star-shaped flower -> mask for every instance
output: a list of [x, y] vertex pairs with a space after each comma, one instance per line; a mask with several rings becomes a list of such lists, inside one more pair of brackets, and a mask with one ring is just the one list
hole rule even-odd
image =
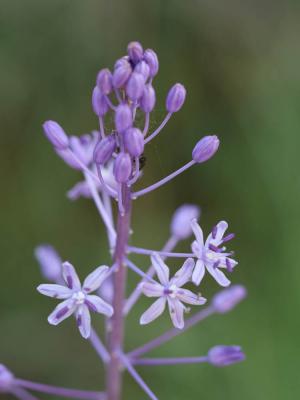
[[204, 244], [202, 229], [194, 218], [191, 223], [192, 228], [195, 235], [196, 239], [192, 244], [192, 251], [198, 259], [192, 276], [192, 281], [197, 285], [199, 285], [203, 278], [205, 273], [205, 268], [209, 272], [220, 285], [225, 287], [231, 284], [220, 268], [224, 268], [231, 272], [238, 263], [233, 259], [229, 257], [233, 254], [230, 252], [226, 252], [226, 248], [223, 244], [234, 238], [234, 234], [229, 234], [224, 237], [225, 231], [227, 230], [228, 226], [227, 222], [221, 221], [214, 227]]
[[57, 325], [65, 319], [75, 313], [78, 328], [82, 336], [87, 339], [90, 336], [91, 324], [90, 310], [111, 317], [113, 313], [113, 308], [98, 296], [89, 294], [99, 288], [108, 275], [109, 266], [101, 266], [97, 268], [90, 274], [85, 279], [82, 286], [74, 267], [68, 262], [62, 263], [62, 271], [63, 277], [66, 283], [66, 286], [55, 284], [45, 284], [39, 285], [37, 289], [41, 294], [58, 299], [64, 299], [54, 310], [48, 317], [48, 322], [53, 325]]
[[176, 328], [182, 329], [184, 326], [184, 312], [188, 312], [188, 308], [182, 302], [193, 305], [203, 305], [206, 301], [206, 299], [194, 293], [187, 289], [182, 288], [191, 278], [194, 267], [194, 262], [192, 258], [188, 258], [174, 276], [173, 278], [169, 279], [169, 268], [158, 254], [154, 254], [151, 259], [160, 283], [146, 282], [142, 284], [142, 292], [148, 297], [159, 297], [143, 314], [140, 319], [141, 324], [147, 324], [151, 322], [161, 315], [165, 309], [167, 303], [168, 304], [170, 315], [173, 323]]

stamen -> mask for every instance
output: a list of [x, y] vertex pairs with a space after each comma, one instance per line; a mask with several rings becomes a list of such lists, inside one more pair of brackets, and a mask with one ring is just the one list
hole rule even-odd
[[233, 233], [231, 233], [229, 234], [223, 238], [222, 243], [228, 242], [228, 241], [232, 240], [235, 236], [235, 234]]
[[214, 226], [212, 230], [212, 238], [215, 239], [217, 234], [218, 228], [217, 226]]
[[212, 244], [209, 244], [209, 249], [213, 251], [218, 253], [222, 252], [222, 250], [216, 246]]

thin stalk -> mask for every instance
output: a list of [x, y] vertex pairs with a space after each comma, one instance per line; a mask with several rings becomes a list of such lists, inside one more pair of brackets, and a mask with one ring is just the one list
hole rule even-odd
[[196, 256], [192, 253], [179, 253], [163, 251], [159, 251], [148, 249], [138, 247], [130, 246], [128, 247], [128, 251], [134, 253], [144, 255], [152, 255], [155, 253], [165, 257], [182, 258], [194, 257]]
[[97, 334], [94, 329], [91, 329], [91, 333], [89, 339], [90, 342], [97, 353], [105, 364], [106, 364], [109, 362], [110, 358], [110, 356], [107, 350], [103, 344], [100, 338]]
[[170, 365], [187, 364], [204, 363], [208, 361], [207, 356], [203, 356], [201, 357], [183, 357], [175, 358], [177, 357], [169, 358], [143, 358], [135, 360], [133, 359], [131, 360], [134, 365], [158, 366], [161, 365]]
[[157, 136], [167, 123], [171, 117], [172, 115], [172, 113], [168, 113], [158, 128], [150, 135], [145, 139], [145, 144], [146, 144], [152, 140], [155, 136]]
[[20, 400], [38, 400], [38, 398], [37, 397], [32, 395], [31, 393], [24, 389], [20, 387], [15, 387], [11, 389], [10, 392], [12, 394], [17, 398]]
[[156, 281], [154, 279], [150, 277], [138, 267], [130, 260], [128, 259], [126, 259], [126, 263], [129, 268], [138, 275], [148, 281], [153, 282], [151, 283], [156, 283]]

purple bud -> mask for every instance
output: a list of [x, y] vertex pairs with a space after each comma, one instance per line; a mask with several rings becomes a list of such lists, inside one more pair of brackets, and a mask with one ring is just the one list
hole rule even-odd
[[127, 83], [126, 88], [126, 93], [131, 100], [135, 101], [137, 100], [142, 96], [144, 88], [144, 77], [140, 74], [141, 73], [133, 72]]
[[132, 165], [131, 160], [129, 154], [122, 152], [120, 153], [119, 153], [115, 161], [114, 168], [114, 174], [116, 181], [120, 183], [124, 183], [127, 182], [131, 174], [132, 169]]
[[132, 126], [132, 113], [130, 107], [126, 104], [121, 104], [116, 108], [115, 117], [115, 122], [116, 130], [120, 133], [124, 132], [127, 129]]
[[112, 81], [114, 87], [118, 89], [119, 88], [125, 85], [130, 76], [132, 72], [132, 69], [129, 63], [125, 60], [124, 60], [121, 65], [121, 62], [119, 62], [118, 66], [114, 71]]
[[109, 69], [103, 69], [98, 73], [97, 78], [97, 85], [100, 90], [102, 94], [107, 95], [111, 92], [112, 88], [112, 75]]
[[115, 62], [114, 69], [116, 69], [120, 67], [125, 65], [129, 65], [129, 56], [123, 56], [123, 57], [119, 59]]
[[147, 49], [144, 54], [144, 59], [147, 63], [149, 65], [150, 71], [150, 76], [153, 77], [157, 74], [159, 67], [159, 63], [158, 58], [155, 52], [151, 49]]
[[140, 102], [140, 106], [143, 111], [147, 113], [151, 112], [153, 109], [155, 105], [156, 98], [155, 91], [152, 85], [150, 84], [144, 86], [143, 94]]
[[183, 104], [185, 100], [186, 95], [186, 91], [185, 87], [181, 84], [177, 82], [169, 91], [166, 101], [166, 107], [168, 112], [173, 113], [179, 111]]
[[142, 60], [136, 65], [134, 71], [141, 74], [144, 78], [145, 83], [149, 77], [150, 73], [150, 69], [147, 63], [146, 62]]
[[124, 143], [127, 150], [131, 156], [136, 157], [140, 156], [143, 153], [144, 149], [144, 137], [141, 131], [137, 128], [132, 128], [126, 129], [124, 136]]
[[132, 42], [128, 45], [127, 49], [130, 60], [135, 64], [137, 64], [143, 57], [143, 49], [140, 43], [138, 42]]
[[44, 132], [47, 138], [52, 144], [56, 149], [61, 150], [67, 149], [69, 145], [69, 141], [68, 137], [61, 126], [56, 122], [51, 120], [47, 120], [43, 125]]
[[92, 96], [92, 103], [93, 111], [94, 111], [96, 115], [101, 116], [105, 115], [109, 109], [109, 106], [106, 99], [105, 95], [103, 95], [100, 91], [100, 89], [96, 86], [93, 91]]
[[240, 302], [246, 297], [247, 293], [246, 288], [241, 285], [235, 285], [225, 289], [218, 293], [213, 297], [212, 304], [216, 312], [221, 313], [221, 314], [226, 313], [230, 311]]
[[0, 364], [0, 393], [7, 393], [10, 391], [14, 384], [14, 377], [12, 373], [2, 364]]
[[204, 162], [208, 160], [215, 154], [218, 149], [220, 141], [216, 135], [212, 135], [210, 136], [206, 136], [204, 137], [199, 141], [198, 142], [194, 148], [192, 153], [192, 157], [195, 162], [200, 163]]
[[46, 245], [41, 245], [37, 247], [34, 252], [36, 258], [40, 266], [41, 271], [43, 276], [50, 281], [56, 282], [60, 280], [62, 276], [61, 271], [62, 261], [60, 257], [54, 248], [50, 245], [44, 244]]
[[208, 355], [208, 362], [215, 366], [220, 367], [228, 366], [229, 365], [240, 362], [244, 360], [245, 360], [245, 355], [242, 351], [240, 346], [224, 346], [220, 345], [214, 347], [209, 350]]
[[171, 234], [177, 238], [183, 240], [187, 238], [192, 234], [191, 221], [194, 219], [198, 219], [201, 211], [199, 207], [195, 205], [189, 204], [185, 204], [176, 209], [171, 222]]
[[94, 152], [94, 161], [97, 165], [98, 164], [102, 165], [108, 162], [116, 148], [116, 142], [114, 136], [110, 135], [102, 139], [96, 146]]
[[66, 150], [62, 150], [56, 149], [56, 153], [58, 154], [60, 158], [64, 160], [64, 162], [72, 168], [76, 169], [77, 170], [82, 170], [82, 168], [80, 164], [77, 160], [75, 160], [70, 151]]

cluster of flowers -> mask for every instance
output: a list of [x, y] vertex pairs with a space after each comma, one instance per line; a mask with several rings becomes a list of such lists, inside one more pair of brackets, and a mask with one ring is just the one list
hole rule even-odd
[[[99, 130], [80, 136], [68, 136], [56, 121], [46, 121], [43, 126], [45, 134], [59, 156], [71, 167], [82, 172], [84, 180], [77, 183], [67, 194], [70, 199], [75, 200], [81, 197], [92, 198], [104, 223], [113, 260], [111, 266], [101, 265], [88, 275], [82, 285], [72, 263], [63, 261], [51, 245], [40, 245], [35, 253], [43, 274], [51, 283], [39, 285], [37, 289], [43, 295], [63, 300], [48, 317], [49, 324], [56, 325], [74, 314], [81, 337], [89, 340], [107, 367], [108, 375], [107, 392], [90, 392], [54, 387], [18, 379], [4, 366], [0, 364], [0, 391], [11, 393], [23, 400], [34, 398], [27, 389], [75, 398], [118, 400], [120, 396], [120, 363], [124, 366], [151, 399], [157, 398], [135, 369], [133, 365], [162, 365], [207, 362], [216, 366], [224, 366], [243, 360], [244, 354], [239, 346], [216, 346], [210, 349], [206, 356], [181, 358], [142, 358], [142, 356], [212, 314], [228, 312], [246, 296], [246, 289], [240, 285], [230, 286], [230, 282], [223, 271], [232, 272], [237, 264], [233, 257], [233, 252], [227, 250], [225, 244], [235, 237], [232, 233], [226, 234], [229, 225], [224, 221], [217, 222], [205, 241], [199, 224], [200, 210], [196, 205], [186, 204], [178, 208], [174, 214], [170, 227], [171, 235], [162, 250], [157, 251], [128, 245], [128, 239], [131, 231], [130, 218], [133, 201], [163, 185], [195, 164], [207, 161], [215, 154], [219, 146], [219, 139], [214, 135], [206, 136], [199, 140], [192, 151], [191, 160], [174, 172], [150, 186], [133, 192], [133, 187], [141, 178], [145, 145], [158, 135], [174, 113], [178, 112], [184, 104], [186, 91], [182, 84], [177, 83], [170, 89], [166, 99], [166, 116], [154, 132], [149, 132], [150, 115], [154, 108], [156, 100], [153, 80], [159, 69], [157, 54], [151, 48], [144, 51], [140, 43], [134, 41], [128, 45], [128, 54], [116, 62], [113, 72], [105, 68], [98, 73], [92, 96], [92, 107], [99, 120]], [[160, 317], [167, 305], [174, 328], [150, 342], [128, 353], [124, 353], [122, 339], [123, 321], [141, 295], [157, 298], [140, 318], [140, 324], [145, 325]], [[185, 321], [183, 316], [189, 309], [186, 305], [204, 305], [207, 299], [183, 287], [190, 282], [199, 287], [207, 270], [220, 286], [229, 287], [214, 296], [211, 304]], [[102, 314], [111, 321], [108, 346], [104, 345], [91, 324], [91, 312]], [[121, 272], [128, 268], [140, 276], [141, 280], [129, 297], [125, 298], [125, 275]], [[130, 259], [130, 253], [146, 255], [152, 262], [147, 271], [134, 264]], [[171, 278], [165, 259], [174, 257], [184, 259], [182, 266]], [[177, 243], [194, 235], [190, 253], [177, 253], [173, 251]], [[107, 132], [105, 128], [105, 116], [111, 111], [114, 115], [115, 130]], [[117, 201], [118, 223], [114, 221], [113, 201]], [[143, 115], [142, 126], [138, 126], [136, 113]]]

